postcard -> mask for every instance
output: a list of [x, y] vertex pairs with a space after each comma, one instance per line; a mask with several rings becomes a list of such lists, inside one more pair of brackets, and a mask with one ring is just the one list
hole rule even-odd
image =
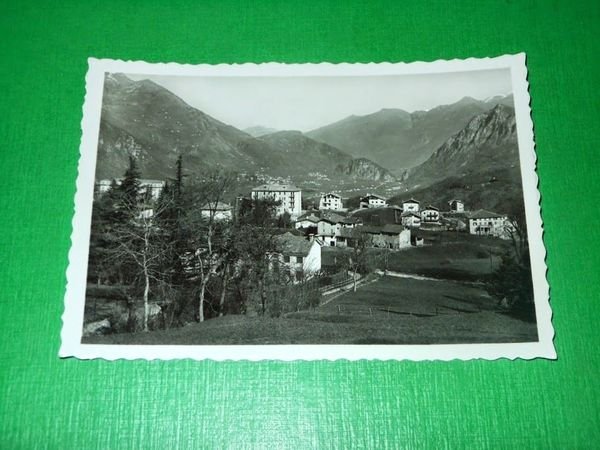
[[426, 62], [363, 64], [251, 64], [189, 65], [89, 59], [82, 124], [82, 134], [60, 356], [82, 358], [256, 360], [428, 360], [520, 358], [555, 358], [535, 153], [524, 53], [490, 58]]

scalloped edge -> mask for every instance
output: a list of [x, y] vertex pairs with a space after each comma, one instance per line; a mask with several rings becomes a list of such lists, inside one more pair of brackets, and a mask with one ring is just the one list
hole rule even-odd
[[[224, 361], [253, 361], [380, 360], [443, 361], [481, 359], [489, 360], [506, 359], [532, 359], [537, 358], [556, 359], [557, 355], [553, 344], [554, 336], [547, 278], [546, 251], [543, 242], [543, 223], [541, 213], [541, 196], [538, 189], [539, 179], [536, 172], [537, 157], [535, 147], [525, 53], [493, 57], [411, 62], [349, 63], [286, 63], [199, 64], [159, 63], [89, 58], [81, 126], [82, 134], [72, 224], [71, 245], [66, 276], [67, 280], [59, 356], [86, 359], [101, 358], [107, 360], [128, 359], [162, 360], [181, 359]], [[520, 161], [531, 257], [538, 336], [539, 342], [490, 344], [375, 345], [239, 345], [235, 346], [213, 345], [101, 345], [81, 343], [94, 180], [104, 77], [104, 72], [122, 72], [161, 75], [210, 76], [348, 76], [419, 74], [492, 69], [511, 69]]]

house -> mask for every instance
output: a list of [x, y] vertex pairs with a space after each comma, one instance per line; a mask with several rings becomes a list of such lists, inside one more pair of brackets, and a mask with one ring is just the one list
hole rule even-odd
[[207, 203], [201, 207], [201, 214], [203, 218], [209, 219], [212, 215], [213, 220], [218, 221], [223, 221], [232, 220], [233, 212], [232, 206], [226, 203], [222, 202], [217, 202], [215, 203]]
[[[165, 185], [165, 181], [161, 180], [145, 179], [140, 179], [139, 182], [140, 190], [140, 194], [154, 200], [158, 199]], [[95, 183], [95, 190], [97, 197], [108, 191], [114, 183], [117, 186], [121, 185], [123, 178], [117, 178], [113, 179], [106, 179], [100, 180]]]
[[403, 226], [399, 225], [392, 224], [388, 224], [383, 226], [381, 232], [383, 239], [387, 245], [388, 248], [396, 249], [400, 249], [407, 248], [411, 246], [411, 230]]
[[464, 203], [460, 200], [452, 199], [454, 200], [449, 201], [448, 203], [450, 207], [450, 211], [454, 212], [458, 212], [460, 213], [464, 212]]
[[374, 194], [368, 194], [361, 198], [359, 205], [360, 209], [371, 208], [376, 208], [383, 207], [387, 206], [387, 202], [385, 198]]
[[402, 202], [402, 207], [403, 213], [418, 213], [419, 211], [420, 206], [420, 202], [412, 198], [410, 199]]
[[298, 217], [294, 224], [295, 229], [302, 229], [304, 230], [313, 228], [316, 230], [318, 223], [320, 219], [314, 212], [308, 212]]
[[425, 224], [427, 223], [432, 224], [436, 224], [440, 222], [440, 216], [439, 209], [430, 205], [421, 210], [420, 214], [422, 223]]
[[413, 228], [419, 228], [421, 225], [421, 218], [419, 214], [414, 212], [404, 212], [401, 217], [402, 225]]
[[301, 190], [292, 184], [266, 184], [253, 188], [252, 191], [251, 196], [253, 200], [262, 200], [269, 199], [280, 202], [276, 209], [277, 215], [282, 215], [286, 212], [290, 214], [293, 219], [298, 218], [301, 214], [302, 203]]
[[315, 240], [295, 235], [289, 232], [283, 234], [275, 237], [279, 250], [278, 260], [289, 272], [291, 277], [294, 282], [298, 282], [316, 275], [321, 269], [321, 245]]
[[317, 237], [327, 246], [336, 246], [336, 238], [340, 233], [342, 226], [342, 222], [346, 219], [342, 216], [332, 212], [323, 212], [317, 226]]
[[363, 224], [363, 220], [361, 218], [357, 217], [349, 216], [350, 217], [345, 217], [341, 219], [341, 227], [344, 228], [348, 229], [352, 229]]
[[396, 250], [411, 247], [411, 230], [401, 225], [392, 224], [388, 224], [383, 226], [360, 226], [354, 229], [342, 229], [339, 236], [337, 245], [341, 247], [354, 245], [353, 241], [357, 238], [357, 233], [365, 233], [369, 235], [372, 247], [394, 249]]
[[506, 239], [510, 238], [510, 229], [511, 227], [507, 216], [481, 209], [468, 214], [469, 233], [476, 235], [492, 236]]
[[322, 195], [320, 200], [319, 207], [320, 210], [343, 210], [343, 204], [342, 197], [334, 193], [328, 193], [323, 195]]

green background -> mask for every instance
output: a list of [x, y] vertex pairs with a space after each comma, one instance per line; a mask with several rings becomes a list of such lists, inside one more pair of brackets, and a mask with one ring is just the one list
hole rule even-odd
[[[274, 2], [264, 1], [106, 1], [2, 2], [0, 9], [0, 109], [0, 343], [0, 448], [295, 448], [592, 448], [600, 445], [598, 292], [600, 257], [598, 225], [599, 107], [600, 3], [567, 1], [352, 2], [332, 1]], [[238, 362], [61, 360], [57, 357], [80, 136], [80, 121], [88, 56], [192, 63], [409, 61], [491, 56], [522, 51], [527, 52], [539, 172], [558, 360], [438, 362]]]

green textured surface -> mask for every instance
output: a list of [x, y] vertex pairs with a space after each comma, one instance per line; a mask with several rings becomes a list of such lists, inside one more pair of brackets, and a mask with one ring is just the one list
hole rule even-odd
[[[600, 443], [599, 346], [600, 241], [598, 237], [599, 106], [600, 4], [596, 2], [510, 2], [462, 1], [350, 2], [186, 1], [105, 1], [36, 3], [2, 2], [0, 9], [1, 56], [0, 183], [0, 448], [262, 448], [457, 448], [594, 448]], [[197, 63], [243, 62], [404, 61], [495, 55], [527, 51], [538, 157], [558, 361], [383, 362], [237, 363], [61, 360], [57, 357], [77, 164], [87, 56]]]

